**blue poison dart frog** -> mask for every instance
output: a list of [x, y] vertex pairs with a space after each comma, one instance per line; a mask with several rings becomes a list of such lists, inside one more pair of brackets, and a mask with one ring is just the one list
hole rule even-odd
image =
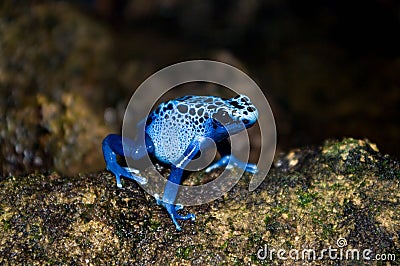
[[[147, 154], [166, 165], [172, 168], [168, 180], [176, 184], [181, 184], [182, 175], [186, 165], [199, 154], [202, 141], [209, 137], [216, 143], [221, 159], [207, 168], [206, 173], [218, 167], [227, 166], [230, 159], [235, 160], [226, 147], [229, 135], [237, 133], [255, 124], [258, 117], [258, 111], [246, 95], [238, 95], [229, 99], [212, 96], [186, 96], [162, 103], [147, 117], [145, 128], [145, 148], [130, 139], [122, 139], [121, 135], [110, 134], [103, 140], [102, 147], [107, 169], [116, 176], [117, 187], [122, 187], [120, 176], [132, 179], [141, 184], [145, 184], [148, 179], [135, 175], [135, 169], [120, 166], [117, 161], [117, 155], [130, 157], [134, 160], [139, 160]], [[176, 200], [177, 191], [166, 187], [164, 189], [163, 198], [157, 200], [158, 204], [164, 206], [171, 218], [177, 230], [181, 230], [177, 220], [195, 220], [195, 214], [180, 215], [177, 211], [184, 208], [180, 205], [171, 204]], [[246, 171], [254, 174], [257, 170], [255, 164], [246, 164], [236, 159], [235, 165], [241, 167]], [[123, 149], [123, 142], [129, 145], [129, 149]]]

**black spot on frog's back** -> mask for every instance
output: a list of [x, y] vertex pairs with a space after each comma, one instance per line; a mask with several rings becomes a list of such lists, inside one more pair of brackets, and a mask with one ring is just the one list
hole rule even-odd
[[199, 108], [197, 112], [198, 116], [202, 116], [204, 112], [204, 110], [205, 109], [201, 108], [200, 109]]
[[179, 104], [177, 107], [178, 111], [182, 113], [186, 113], [188, 110], [188, 106], [184, 104]]

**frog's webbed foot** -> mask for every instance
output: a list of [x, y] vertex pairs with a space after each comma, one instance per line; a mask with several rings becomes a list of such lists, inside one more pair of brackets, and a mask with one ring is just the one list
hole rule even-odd
[[239, 167], [245, 171], [254, 174], [257, 172], [257, 166], [254, 164], [249, 163], [245, 163], [241, 161], [235, 157], [231, 155], [225, 155], [219, 160], [208, 167], [204, 170], [208, 173], [220, 167], [226, 167], [229, 169], [235, 167], [233, 166]]
[[176, 221], [181, 220], [188, 220], [195, 221], [195, 214], [191, 213], [188, 214], [183, 216], [178, 214], [177, 210], [178, 211], [183, 209], [183, 205], [179, 204], [176, 204], [176, 205], [163, 202], [160, 198], [159, 195], [155, 195], [156, 200], [157, 204], [162, 206], [166, 209], [174, 224], [176, 228], [176, 230], [181, 231], [181, 228], [178, 222]]
[[[106, 164], [107, 170], [111, 171], [116, 177], [117, 186], [120, 188], [122, 187], [121, 180], [121, 176], [129, 178], [141, 184], [147, 184], [147, 179], [143, 177], [138, 176], [138, 170], [132, 168], [126, 167], [121, 167], [118, 163], [117, 159], [117, 155], [125, 156], [122, 141], [123, 143], [122, 136], [114, 134], [110, 134], [103, 140], [102, 145], [103, 153]], [[125, 142], [131, 145], [135, 146], [133, 142], [129, 139], [125, 137]], [[139, 147], [137, 150], [142, 151]]]
[[113, 173], [116, 177], [117, 187], [122, 188], [121, 180], [121, 176], [131, 179], [137, 182], [142, 185], [147, 183], [147, 179], [143, 177], [136, 175], [139, 171], [133, 168], [126, 167], [122, 167], [116, 162], [110, 163], [112, 164], [107, 165], [107, 169]]
[[249, 163], [245, 166], [247, 167], [244, 169], [247, 173], [248, 172], [252, 174], [256, 174], [258, 172], [257, 165], [255, 164]]
[[181, 215], [176, 211], [183, 209], [182, 205], [175, 205], [167, 203], [162, 203], [162, 204], [166, 209], [174, 224], [176, 228], [176, 230], [181, 231], [181, 228], [178, 222], [178, 220], [188, 220], [195, 221], [195, 214], [191, 213], [185, 215]]

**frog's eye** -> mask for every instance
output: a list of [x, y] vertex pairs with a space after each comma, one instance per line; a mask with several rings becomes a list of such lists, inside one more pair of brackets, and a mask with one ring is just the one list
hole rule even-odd
[[232, 119], [228, 112], [224, 110], [221, 110], [217, 112], [213, 117], [214, 119], [223, 124], [226, 124], [232, 121]]

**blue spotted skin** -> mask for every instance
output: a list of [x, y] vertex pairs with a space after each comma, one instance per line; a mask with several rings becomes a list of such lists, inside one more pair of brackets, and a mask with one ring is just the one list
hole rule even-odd
[[[226, 166], [230, 160], [246, 171], [253, 173], [257, 171], [255, 165], [241, 162], [224, 150], [223, 146], [227, 144], [227, 138], [231, 135], [250, 127], [257, 121], [258, 111], [246, 95], [239, 95], [229, 99], [212, 96], [186, 96], [162, 103], [146, 118], [145, 135], [145, 148], [133, 141], [114, 134], [108, 135], [103, 141], [103, 153], [108, 170], [115, 174], [118, 187], [123, 187], [119, 177], [123, 176], [134, 180], [142, 184], [146, 183], [146, 179], [136, 175], [134, 170], [119, 165], [117, 161], [117, 155], [128, 156], [136, 160], [141, 158], [148, 153], [161, 162], [171, 167], [171, 172], [168, 180], [176, 184], [180, 184], [185, 166], [199, 153], [200, 147], [206, 138], [212, 138], [217, 144], [217, 149], [221, 155], [221, 159], [207, 168], [205, 172], [209, 172], [218, 167]], [[176, 186], [170, 186], [167, 182], [162, 199], [157, 198], [157, 203], [165, 207], [178, 231], [181, 230], [177, 220], [195, 220], [195, 214], [188, 214], [184, 216], [179, 215], [177, 211], [183, 208], [181, 206], [172, 204], [178, 192]], [[122, 142], [129, 147], [124, 153]]]

